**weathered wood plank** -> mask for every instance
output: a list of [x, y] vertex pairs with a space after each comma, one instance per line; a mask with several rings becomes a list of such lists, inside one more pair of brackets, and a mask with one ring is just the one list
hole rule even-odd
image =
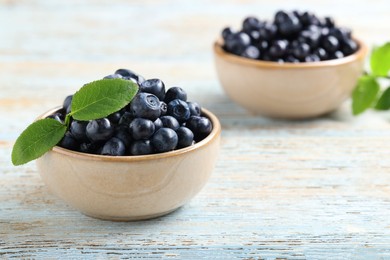
[[[267, 3], [260, 1], [130, 1], [120, 0], [115, 2], [94, 0], [82, 2], [37, 0], [0, 1], [0, 258], [129, 258], [152, 259], [156, 258], [185, 259], [273, 259], [277, 258], [300, 259], [390, 259], [390, 163], [387, 145], [390, 141], [390, 113], [368, 113], [356, 118], [351, 116], [348, 101], [336, 112], [318, 119], [299, 121], [273, 120], [251, 115], [230, 101], [219, 86], [212, 62], [211, 43], [221, 28], [228, 24], [237, 25], [244, 16], [251, 13], [268, 18], [278, 8], [297, 8], [313, 10], [322, 15], [331, 14], [341, 23], [352, 27], [370, 45], [388, 40], [389, 2], [384, 0], [370, 1], [299, 1], [294, 3], [278, 0]], [[207, 186], [191, 202], [172, 214], [154, 220], [125, 223], [119, 223], [96, 220], [85, 216], [70, 208], [50, 193], [43, 184], [33, 163], [14, 168], [9, 161], [14, 140], [27, 124], [44, 111], [62, 102], [63, 97], [79, 88], [84, 83], [106, 75], [120, 67], [130, 67], [148, 77], [161, 77], [169, 86], [180, 85], [187, 89], [190, 97], [217, 114], [223, 126], [221, 153], [214, 172]]]

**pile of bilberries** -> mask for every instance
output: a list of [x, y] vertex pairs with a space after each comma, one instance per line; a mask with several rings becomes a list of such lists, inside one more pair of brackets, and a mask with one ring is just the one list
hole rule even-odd
[[[139, 85], [139, 91], [128, 105], [122, 109], [104, 118], [88, 121], [82, 121], [72, 120], [69, 129], [58, 145], [64, 148], [86, 153], [116, 156], [131, 155], [142, 155], [165, 152], [190, 146], [206, 137], [212, 130], [212, 122], [206, 117], [202, 116], [202, 109], [198, 103], [187, 101], [187, 93], [181, 87], [172, 87], [165, 91], [165, 84], [159, 79], [150, 79], [146, 80], [141, 76], [127, 69], [119, 69], [113, 74], [105, 77], [105, 79], [120, 78], [133, 81]], [[62, 122], [71, 109], [72, 94], [64, 100], [62, 109], [48, 117]]]
[[268, 61], [273, 61], [281, 63], [286, 62], [296, 63], [301, 62], [314, 62], [341, 58], [352, 54], [357, 51], [359, 47], [357, 42], [351, 36], [351, 30], [343, 27], [337, 27], [334, 21], [331, 17], [319, 18], [315, 15], [309, 12], [303, 12], [295, 11], [291, 12], [279, 11], [275, 14], [273, 22], [268, 22], [260, 20], [255, 17], [247, 17], [243, 22], [241, 30], [236, 32], [229, 27], [225, 28], [222, 32], [224, 50], [233, 54], [252, 59]]

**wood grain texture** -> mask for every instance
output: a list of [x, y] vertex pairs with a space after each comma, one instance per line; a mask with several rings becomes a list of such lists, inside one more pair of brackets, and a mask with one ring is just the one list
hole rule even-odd
[[[40, 0], [24, 1], [0, 0], [0, 252], [0, 258], [31, 258], [38, 259], [73, 258], [152, 259], [161, 258], [176, 259], [390, 259], [390, 167], [389, 152], [390, 134], [389, 113], [367, 113], [357, 118], [351, 117], [348, 101], [336, 112], [318, 119], [299, 121], [273, 120], [251, 115], [230, 101], [224, 94], [216, 78], [211, 52], [212, 42], [221, 28], [228, 24], [237, 26], [244, 15], [253, 14], [268, 18], [278, 9], [310, 9], [321, 15], [332, 15], [341, 23], [349, 26], [370, 45], [381, 43], [390, 38], [388, 32], [390, 3], [386, 0], [364, 1], [257, 1], [180, 1], [176, 0], [156, 1], [56, 1]], [[154, 220], [125, 223], [101, 221], [87, 217], [70, 208], [50, 193], [43, 184], [33, 163], [18, 167], [11, 166], [10, 155], [13, 143], [20, 132], [38, 115], [59, 104], [66, 95], [75, 91], [83, 84], [110, 73], [120, 67], [132, 68], [148, 77], [160, 77], [170, 86], [179, 85], [188, 90], [189, 96], [211, 110], [220, 118], [223, 128], [221, 153], [214, 172], [207, 186], [191, 202], [172, 214]]]

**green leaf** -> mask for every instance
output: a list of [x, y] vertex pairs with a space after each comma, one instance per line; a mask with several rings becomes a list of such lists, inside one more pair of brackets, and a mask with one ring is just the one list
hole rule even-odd
[[388, 87], [382, 94], [376, 104], [375, 109], [380, 110], [386, 110], [390, 109], [390, 87]]
[[38, 158], [48, 151], [58, 143], [63, 137], [66, 131], [66, 126], [53, 119], [47, 118], [46, 119], [42, 119], [35, 122], [26, 128], [21, 134], [16, 141], [13, 147], [12, 154], [12, 163], [15, 165], [21, 165]]
[[380, 87], [378, 83], [375, 78], [376, 77], [366, 75], [361, 77], [360, 78], [357, 85], [352, 94], [352, 110], [354, 115], [357, 115], [363, 112], [371, 106], [376, 99], [379, 91]]
[[105, 117], [121, 109], [131, 101], [138, 91], [138, 85], [131, 81], [120, 79], [104, 79], [92, 82], [85, 85], [78, 91], [74, 94], [71, 105], [72, 109], [70, 115], [77, 120], [92, 120]]
[[372, 74], [376, 76], [380, 76], [385, 77], [389, 75], [390, 67], [390, 42], [387, 43], [379, 47], [374, 48], [371, 54], [371, 57], [370, 62]]

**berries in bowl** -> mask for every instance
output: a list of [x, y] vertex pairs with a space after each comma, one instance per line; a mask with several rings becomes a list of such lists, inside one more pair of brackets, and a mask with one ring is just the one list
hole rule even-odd
[[363, 70], [364, 58], [367, 52], [365, 44], [353, 36], [351, 30], [337, 26], [331, 17], [319, 18], [310, 12], [289, 12], [279, 11], [275, 15], [273, 20], [268, 22], [254, 17], [248, 17], [243, 21], [242, 28], [236, 31], [229, 27], [223, 29], [221, 36], [214, 44], [214, 54], [217, 73], [222, 86], [231, 99], [253, 113], [272, 117], [287, 118], [308, 118], [322, 115], [336, 109], [350, 94]]
[[[168, 213], [183, 205], [198, 193], [206, 183], [213, 169], [219, 149], [220, 129], [219, 121], [213, 114], [196, 103], [188, 100], [184, 88], [174, 87], [165, 90], [165, 84], [159, 79], [145, 80], [133, 72], [122, 69], [104, 79], [87, 84], [73, 95], [66, 98], [62, 106], [46, 112], [23, 132], [14, 145], [12, 157], [14, 164], [18, 165], [37, 158], [38, 171], [46, 184], [52, 191], [70, 205], [87, 215], [98, 218], [122, 221], [144, 219], [160, 216]], [[125, 75], [132, 73], [131, 77]]]

